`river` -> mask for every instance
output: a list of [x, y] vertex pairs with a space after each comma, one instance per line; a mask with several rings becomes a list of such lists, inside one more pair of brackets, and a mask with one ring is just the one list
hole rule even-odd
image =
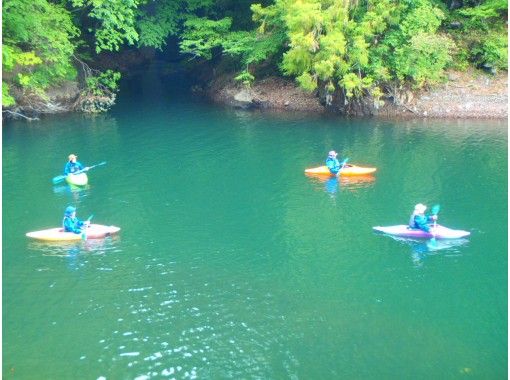
[[[508, 137], [506, 121], [390, 121], [314, 115], [266, 113], [227, 109], [198, 101], [177, 84], [148, 76], [143, 82], [126, 84], [112, 112], [100, 116], [68, 115], [46, 117], [37, 122], [16, 121], [4, 124], [2, 169], [3, 191], [3, 377], [7, 379], [227, 379], [464, 379], [501, 379], [507, 377], [507, 251]], [[465, 240], [431, 242], [396, 239], [372, 232], [372, 226], [406, 224], [415, 203], [440, 204], [439, 224], [472, 232]], [[95, 223], [121, 226], [119, 236], [68, 244], [48, 244], [27, 240], [25, 232], [58, 226], [67, 205], [75, 205], [82, 220], [93, 214]], [[322, 165], [331, 148], [355, 164], [378, 167], [373, 177], [325, 180], [304, 175], [304, 168]], [[68, 154], [75, 153], [86, 166], [107, 160], [105, 165], [90, 170], [88, 187], [52, 186], [51, 178], [61, 174]]]

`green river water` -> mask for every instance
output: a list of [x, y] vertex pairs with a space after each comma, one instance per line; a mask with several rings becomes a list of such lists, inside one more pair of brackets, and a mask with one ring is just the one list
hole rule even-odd
[[[3, 125], [3, 258], [3, 379], [498, 379], [507, 378], [507, 121], [388, 121], [293, 114], [276, 114], [233, 110], [202, 103], [162, 80], [147, 78], [148, 82], [126, 86], [112, 112], [94, 118], [81, 115], [49, 116], [38, 122], [10, 122]], [[373, 233], [372, 226], [406, 224], [415, 204], [421, 202], [430, 206], [440, 203], [439, 224], [472, 232], [468, 240], [435, 242], [397, 239]], [[25, 232], [59, 226], [66, 205], [75, 205], [82, 220], [94, 213], [93, 222], [121, 226], [118, 237], [67, 244], [46, 244], [27, 240]], [[378, 168], [373, 178], [329, 180], [304, 176], [304, 168], [322, 165], [330, 149], [338, 150], [353, 163]], [[85, 166], [107, 160], [107, 164], [89, 171], [89, 187], [80, 190], [50, 183], [53, 176], [60, 175], [69, 153], [76, 153]]]

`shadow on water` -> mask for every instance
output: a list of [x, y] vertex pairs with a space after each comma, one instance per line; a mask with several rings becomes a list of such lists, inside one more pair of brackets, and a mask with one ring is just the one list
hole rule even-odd
[[134, 71], [122, 78], [120, 85], [119, 97], [117, 103], [121, 106], [116, 108], [125, 109], [125, 107], [134, 107], [141, 110], [145, 107], [154, 111], [160, 108], [165, 109], [168, 105], [183, 104], [194, 102], [202, 102], [200, 93], [195, 94], [193, 90], [197, 80], [184, 71], [177, 68], [163, 61], [153, 61], [142, 70], [138, 71]]

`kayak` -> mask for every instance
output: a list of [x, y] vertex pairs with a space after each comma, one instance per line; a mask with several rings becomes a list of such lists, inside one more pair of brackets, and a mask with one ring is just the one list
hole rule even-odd
[[[350, 176], [365, 175], [374, 173], [378, 169], [371, 167], [363, 167], [354, 165], [346, 164], [342, 170], [340, 170], [339, 175], [344, 176]], [[327, 166], [320, 166], [320, 167], [305, 169], [305, 173], [310, 174], [335, 176], [329, 170]]]
[[88, 182], [88, 178], [86, 173], [82, 173], [78, 174], [71, 174], [67, 175], [65, 179], [67, 183], [71, 184], [72, 185], [83, 186], [87, 184]]
[[426, 232], [419, 229], [412, 229], [405, 225], [394, 225], [396, 226], [380, 227], [382, 226], [373, 227], [373, 230], [384, 233], [390, 235], [403, 237], [416, 238], [422, 238], [453, 239], [457, 239], [465, 237], [470, 235], [470, 232], [462, 230], [458, 230], [450, 229], [441, 225], [437, 225], [431, 228], [431, 232]]
[[[27, 233], [26, 236], [33, 239], [44, 241], [77, 241], [82, 239], [82, 234], [77, 234], [70, 232], [64, 232], [63, 228], [58, 227], [44, 230], [36, 231]], [[120, 228], [115, 226], [108, 226], [96, 224], [91, 224], [86, 230], [86, 239], [100, 239], [118, 233], [120, 230]]]

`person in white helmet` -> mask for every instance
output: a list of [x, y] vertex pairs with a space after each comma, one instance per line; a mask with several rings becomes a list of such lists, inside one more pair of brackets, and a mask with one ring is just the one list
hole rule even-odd
[[340, 170], [341, 170], [342, 166], [338, 158], [337, 159], [338, 153], [333, 150], [328, 152], [328, 156], [326, 160], [326, 165], [328, 168], [331, 174], [337, 175]]
[[425, 213], [427, 206], [423, 204], [419, 203], [415, 207], [409, 221], [409, 227], [414, 229], [418, 229], [422, 230], [426, 232], [430, 232], [430, 225], [428, 224], [435, 222], [437, 219], [437, 215], [425, 215]]
[[66, 175], [72, 174], [76, 172], [84, 170], [88, 170], [88, 167], [85, 167], [79, 162], [77, 160], [78, 157], [74, 154], [70, 154], [68, 157], [68, 161], [65, 166], [64, 171], [64, 175], [68, 176]]

